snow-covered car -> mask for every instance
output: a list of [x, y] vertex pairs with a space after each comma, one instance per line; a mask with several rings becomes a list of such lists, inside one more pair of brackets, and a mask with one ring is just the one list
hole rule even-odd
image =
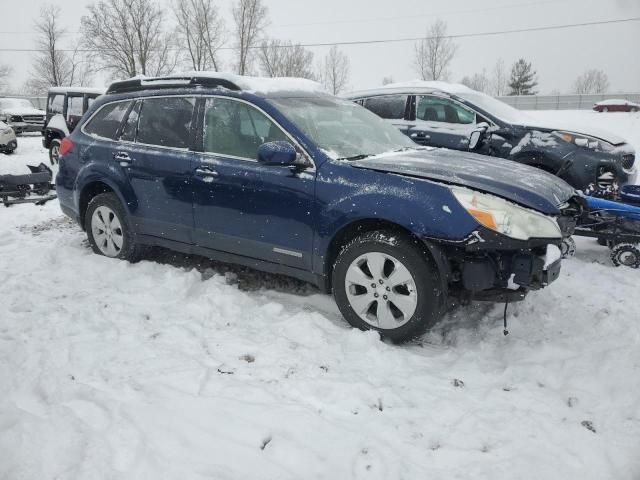
[[544, 288], [558, 278], [561, 266], [559, 246], [573, 231], [581, 199], [565, 181], [538, 169], [473, 153], [421, 147], [360, 105], [328, 95], [319, 84], [303, 79], [264, 79], [198, 72], [174, 77], [134, 79], [114, 83], [94, 104], [61, 146], [56, 188], [63, 212], [77, 221], [85, 230], [95, 253], [113, 258], [135, 261], [149, 244], [296, 277], [333, 294], [343, 316], [355, 327], [375, 330], [395, 341], [407, 341], [437, 323], [449, 305], [448, 298], [508, 301], [522, 299], [528, 291]]
[[5, 123], [0, 120], [0, 152], [7, 154], [13, 153], [17, 147], [17, 141], [15, 133], [12, 128]]
[[0, 120], [6, 123], [18, 134], [25, 132], [40, 132], [44, 126], [45, 118], [45, 112], [34, 107], [32, 103], [27, 99], [23, 98], [3, 97], [0, 100]]
[[634, 183], [637, 173], [635, 165], [635, 149], [622, 138], [609, 132], [591, 128], [586, 131], [581, 127], [574, 129], [545, 123], [490, 96], [462, 85], [439, 82], [412, 81], [406, 83], [389, 85], [377, 89], [351, 93], [345, 97], [362, 105], [394, 125], [418, 144], [467, 151], [470, 133], [484, 124], [492, 131], [492, 141], [485, 144], [477, 153], [504, 158], [539, 168], [559, 176], [577, 189], [607, 192], [616, 184]]
[[46, 120], [42, 133], [43, 137], [42, 141], [43, 145], [49, 152], [50, 161], [52, 165], [58, 162], [59, 148], [63, 139], [70, 134], [95, 99], [104, 93], [104, 88], [74, 87], [53, 87], [48, 90]]
[[594, 105], [593, 110], [600, 112], [636, 112], [640, 111], [640, 104], [626, 100], [622, 99], [610, 99], [599, 102]]

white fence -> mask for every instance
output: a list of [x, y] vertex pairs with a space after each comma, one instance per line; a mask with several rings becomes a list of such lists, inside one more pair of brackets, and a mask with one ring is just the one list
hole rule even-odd
[[614, 99], [623, 99], [634, 102], [640, 103], [640, 93], [633, 93], [631, 94], [607, 94], [585, 95], [544, 95], [522, 96], [506, 96], [498, 97], [500, 100], [516, 108], [523, 110], [572, 110], [591, 109], [594, 104], [603, 100]]

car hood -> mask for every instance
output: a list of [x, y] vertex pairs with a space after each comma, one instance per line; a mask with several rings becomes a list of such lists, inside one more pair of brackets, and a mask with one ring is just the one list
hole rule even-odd
[[567, 132], [579, 135], [581, 134], [596, 138], [617, 146], [627, 143], [625, 139], [606, 130], [591, 126], [585, 125], [578, 125], [574, 123], [564, 125], [561, 123], [557, 124], [544, 122], [537, 119], [531, 124], [521, 124], [516, 126], [529, 130], [552, 131], [560, 131]]
[[2, 109], [2, 113], [10, 115], [39, 115], [43, 116], [47, 113], [45, 111], [33, 108], [22, 108], [20, 109]]
[[417, 177], [444, 183], [457, 185], [492, 194], [546, 214], [558, 214], [560, 206], [577, 193], [572, 187], [558, 177], [544, 171], [515, 162], [476, 154], [443, 149], [423, 149], [414, 151], [379, 155], [351, 162], [354, 167]]

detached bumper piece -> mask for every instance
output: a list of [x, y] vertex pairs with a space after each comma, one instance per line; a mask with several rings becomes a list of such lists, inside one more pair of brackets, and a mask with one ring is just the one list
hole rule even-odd
[[19, 175], [0, 175], [0, 201], [7, 207], [17, 204], [28, 203], [33, 203], [37, 205], [41, 205], [58, 197], [55, 193], [55, 186], [51, 183], [52, 179], [52, 171], [42, 163], [38, 166], [27, 166], [31, 170], [31, 174]]

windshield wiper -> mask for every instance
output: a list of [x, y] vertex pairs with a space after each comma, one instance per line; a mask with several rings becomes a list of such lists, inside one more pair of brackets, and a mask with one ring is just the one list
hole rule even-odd
[[353, 161], [360, 160], [365, 158], [373, 156], [372, 154], [360, 154], [349, 157], [345, 157], [339, 158], [336, 160], [340, 160]]

